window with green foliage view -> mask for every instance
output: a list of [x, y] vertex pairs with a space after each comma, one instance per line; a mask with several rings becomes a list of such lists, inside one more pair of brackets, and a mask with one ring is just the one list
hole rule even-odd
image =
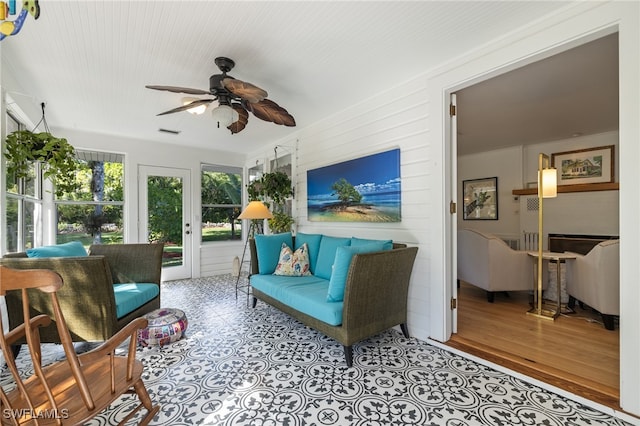
[[[42, 210], [42, 181], [38, 164], [32, 163], [28, 172], [28, 177], [18, 178], [10, 175], [6, 175], [6, 198], [4, 203], [6, 215], [6, 228], [4, 234], [7, 252], [19, 252], [36, 246], [42, 239], [42, 223], [40, 219]], [[16, 131], [25, 130], [24, 125], [8, 111], [6, 117], [7, 134]]]
[[79, 189], [72, 193], [65, 193], [61, 196], [56, 198], [57, 222], [57, 228], [56, 237], [57, 243], [79, 240], [87, 247], [91, 244], [114, 244], [123, 242], [123, 214], [124, 200], [123, 183], [124, 179], [123, 164], [123, 156], [119, 154], [84, 151], [76, 151], [79, 169], [76, 173], [76, 184]]
[[236, 240], [242, 240], [241, 223], [237, 218], [241, 212], [242, 204], [242, 168], [214, 165], [202, 165], [201, 188], [202, 220], [202, 242]]

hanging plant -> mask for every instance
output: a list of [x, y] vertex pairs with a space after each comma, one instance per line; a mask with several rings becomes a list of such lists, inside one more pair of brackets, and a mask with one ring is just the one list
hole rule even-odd
[[283, 172], [276, 171], [276, 172], [265, 173], [260, 178], [255, 180], [248, 185], [247, 188], [250, 200], [259, 200], [265, 202], [272, 201], [275, 205], [279, 207], [283, 206], [287, 198], [293, 196], [292, 184], [288, 175]]
[[259, 178], [250, 183], [247, 188], [250, 201], [258, 200], [263, 202], [269, 207], [273, 204], [272, 210], [273, 218], [269, 220], [269, 227], [274, 233], [290, 231], [295, 219], [285, 212], [285, 207], [286, 199], [293, 196], [293, 192], [291, 180], [286, 173], [279, 171], [274, 172], [266, 173]]
[[41, 103], [42, 117], [34, 129], [43, 124], [45, 132], [36, 133], [26, 130], [15, 131], [7, 135], [4, 155], [7, 161], [7, 176], [12, 176], [16, 179], [29, 177], [29, 172], [34, 162], [41, 162], [43, 177], [50, 179], [54, 182], [58, 196], [75, 191], [78, 187], [75, 181], [77, 166], [75, 150], [66, 139], [54, 137], [51, 133], [45, 117], [45, 102]]
[[7, 175], [17, 178], [28, 178], [32, 162], [41, 162], [43, 170], [43, 177], [52, 179], [56, 186], [56, 193], [60, 195], [66, 192], [71, 192], [76, 189], [75, 178], [76, 166], [75, 149], [63, 138], [56, 138], [48, 132], [33, 133], [27, 130], [21, 130], [10, 133], [6, 138], [6, 150], [4, 154], [7, 161]]

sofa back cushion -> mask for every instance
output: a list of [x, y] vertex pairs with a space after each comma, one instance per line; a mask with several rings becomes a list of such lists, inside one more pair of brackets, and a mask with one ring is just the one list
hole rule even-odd
[[345, 287], [348, 273], [353, 256], [357, 254], [375, 252], [384, 250], [387, 246], [385, 241], [380, 241], [367, 244], [352, 246], [346, 246], [338, 247], [336, 251], [332, 274], [330, 278], [329, 286], [327, 292], [327, 302], [339, 302], [344, 300]]
[[368, 239], [364, 239], [355, 237], [352, 237], [350, 246], [359, 246], [366, 245], [374, 243], [378, 244], [382, 244], [382, 250], [389, 250], [393, 249], [393, 242], [391, 239], [387, 240]]
[[333, 265], [338, 247], [350, 245], [351, 239], [349, 238], [342, 238], [323, 235], [320, 243], [318, 255], [315, 267], [314, 275], [315, 275], [321, 278], [329, 280], [331, 277]]
[[255, 238], [259, 274], [273, 274], [277, 266], [282, 245], [284, 243], [289, 247], [293, 247], [292, 240], [292, 235], [289, 231], [288, 233], [283, 233], [267, 235], [257, 234]]
[[71, 241], [71, 242], [55, 245], [32, 248], [26, 250], [27, 257], [34, 258], [64, 257], [88, 256], [88, 253], [80, 241]]
[[297, 250], [301, 247], [306, 243], [308, 248], [309, 260], [310, 272], [314, 274], [321, 242], [322, 238], [322, 234], [313, 234], [297, 233], [295, 237], [295, 245], [294, 249]]

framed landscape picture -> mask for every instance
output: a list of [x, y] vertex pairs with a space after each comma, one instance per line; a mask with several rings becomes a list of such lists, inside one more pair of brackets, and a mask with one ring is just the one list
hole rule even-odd
[[396, 149], [371, 155], [307, 171], [307, 187], [308, 221], [353, 222], [399, 222], [401, 218], [400, 210], [401, 204], [400, 150]]
[[497, 177], [490, 177], [481, 179], [463, 180], [463, 220], [498, 220], [498, 204], [497, 181]]
[[566, 185], [615, 182], [614, 165], [614, 145], [556, 153], [552, 154], [551, 161], [552, 166], [558, 170], [558, 185]]

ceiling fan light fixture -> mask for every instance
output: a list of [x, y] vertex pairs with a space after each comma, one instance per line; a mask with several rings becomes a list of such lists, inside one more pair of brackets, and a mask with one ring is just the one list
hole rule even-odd
[[[188, 112], [195, 115], [199, 115], [204, 113], [207, 107], [207, 105], [203, 104], [187, 109], [187, 113]], [[196, 101], [200, 100], [197, 98], [190, 97], [186, 97], [182, 98], [182, 105], [187, 105], [195, 101]]]
[[239, 119], [239, 113], [231, 107], [227, 105], [220, 105], [212, 110], [212, 115], [214, 119], [218, 124], [218, 128], [222, 127], [226, 128]]
[[227, 75], [227, 72], [234, 68], [234, 61], [224, 57], [216, 57], [215, 63], [222, 73], [211, 75], [209, 79], [209, 90], [204, 90], [185, 87], [158, 85], [145, 85], [148, 89], [165, 91], [193, 96], [204, 95], [208, 98], [182, 98], [182, 105], [178, 107], [156, 114], [162, 116], [187, 111], [192, 114], [202, 114], [212, 102], [216, 102], [211, 109], [218, 128], [226, 128], [233, 134], [239, 133], [247, 126], [249, 112], [261, 120], [290, 127], [296, 126], [294, 117], [286, 110], [273, 101], [267, 98], [267, 92], [252, 84]]

